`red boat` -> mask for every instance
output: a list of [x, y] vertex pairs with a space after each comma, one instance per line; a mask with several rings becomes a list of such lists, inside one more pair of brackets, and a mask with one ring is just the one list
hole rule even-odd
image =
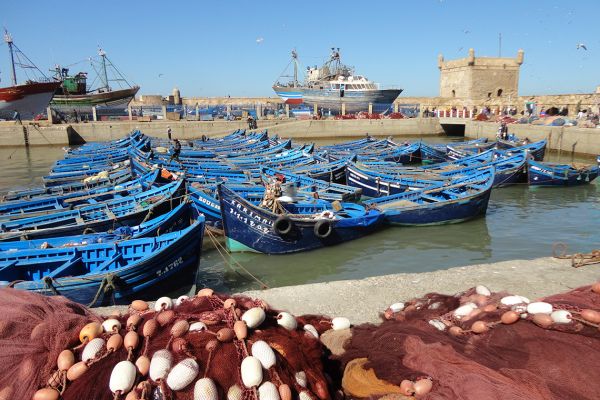
[[42, 82], [28, 81], [22, 85], [17, 85], [15, 66], [15, 52], [18, 58], [18, 64], [22, 66], [26, 65], [29, 68], [33, 68], [41, 73], [21, 51], [14, 44], [10, 35], [5, 30], [4, 40], [8, 44], [12, 68], [12, 86], [8, 87], [0, 88], [0, 118], [7, 119], [12, 119], [16, 118], [25, 119], [31, 119], [45, 110], [52, 98], [55, 92], [62, 82], [59, 81], [52, 81]]

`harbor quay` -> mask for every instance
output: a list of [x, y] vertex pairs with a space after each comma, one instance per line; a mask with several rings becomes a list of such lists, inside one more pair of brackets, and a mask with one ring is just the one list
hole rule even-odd
[[[419, 118], [393, 119], [309, 120], [303, 119], [259, 120], [258, 130], [268, 130], [271, 134], [300, 141], [323, 140], [340, 140], [363, 137], [367, 134], [374, 137], [403, 136], [421, 137], [423, 138], [450, 135], [464, 136], [471, 139], [484, 138], [492, 140], [496, 138], [499, 124], [495, 122], [475, 121], [468, 118], [444, 117], [417, 117]], [[204, 135], [210, 138], [221, 137], [237, 129], [247, 129], [247, 123], [243, 121], [181, 121], [154, 121], [150, 122], [128, 121], [113, 121], [52, 125], [41, 122], [17, 124], [11, 121], [0, 122], [0, 147], [62, 145], [60, 146], [76, 145], [88, 142], [117, 140], [124, 137], [131, 132], [138, 129], [149, 135], [166, 139], [168, 128], [172, 130], [172, 137], [182, 139], [197, 139]], [[547, 126], [527, 124], [509, 124], [509, 132], [519, 137], [536, 141], [544, 139], [548, 141], [547, 148], [553, 151], [584, 155], [600, 155], [600, 130], [595, 128], [585, 128], [574, 126]]]

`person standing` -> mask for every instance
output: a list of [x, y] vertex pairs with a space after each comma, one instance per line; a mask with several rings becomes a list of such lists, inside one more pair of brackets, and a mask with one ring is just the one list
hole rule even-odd
[[15, 110], [13, 115], [16, 122], [17, 122], [22, 125], [21, 116], [20, 118], [20, 113], [16, 110]]
[[168, 140], [171, 141], [172, 137], [172, 130], [170, 126], [167, 127], [167, 132]]
[[174, 141], [174, 145], [173, 152], [170, 157], [169, 159], [169, 163], [174, 159], [178, 162], [180, 163], [179, 158], [179, 157], [181, 150], [181, 145], [178, 139], [175, 139]]

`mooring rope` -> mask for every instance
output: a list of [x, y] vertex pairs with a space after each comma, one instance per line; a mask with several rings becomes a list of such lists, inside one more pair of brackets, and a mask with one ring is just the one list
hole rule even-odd
[[553, 253], [553, 257], [559, 259], [571, 259], [572, 267], [577, 268], [587, 265], [597, 264], [600, 263], [600, 250], [594, 250], [589, 253], [576, 253], [568, 255], [567, 252], [567, 245], [563, 243], [555, 243], [552, 248]]

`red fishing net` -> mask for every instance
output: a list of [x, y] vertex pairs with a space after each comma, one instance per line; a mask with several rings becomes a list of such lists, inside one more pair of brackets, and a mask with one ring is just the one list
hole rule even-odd
[[[365, 358], [364, 370], [373, 369], [377, 378], [395, 385], [397, 390], [404, 380], [416, 381], [429, 377], [434, 384], [430, 393], [416, 397], [428, 399], [596, 399], [600, 397], [600, 371], [597, 367], [600, 354], [600, 332], [597, 327], [600, 305], [600, 287], [595, 293], [589, 286], [543, 299], [552, 306], [552, 314], [548, 314], [548, 305], [538, 302], [527, 304], [525, 299], [503, 293], [479, 294], [473, 289], [456, 296], [432, 294], [408, 302], [401, 312], [402, 304], [386, 311], [381, 326], [365, 325], [354, 328], [352, 336], [341, 359], [345, 367], [354, 360]], [[371, 382], [375, 391], [382, 382]], [[413, 392], [409, 386], [407, 394]]]
[[[215, 385], [217, 398], [226, 398], [231, 388], [238, 385], [231, 398], [242, 400], [258, 400], [259, 390], [282, 391], [282, 398], [302, 396], [305, 400], [330, 398], [331, 387], [323, 368], [324, 348], [316, 336], [332, 327], [330, 320], [317, 316], [294, 317], [289, 314], [273, 311], [263, 302], [241, 297], [225, 302], [228, 298], [204, 291], [203, 295], [181, 300], [180, 305], [165, 297], [161, 301], [174, 304], [159, 311], [141, 310], [147, 306], [144, 302], [133, 302], [127, 315], [102, 318], [94, 317], [83, 307], [59, 297], [45, 297], [14, 290], [3, 290], [1, 309], [3, 313], [0, 388], [11, 387], [13, 392], [1, 399], [31, 399], [35, 391], [42, 388], [39, 399], [57, 399], [60, 391], [64, 400], [87, 399], [138, 399], [157, 400], [194, 399], [195, 382], [202, 378], [210, 378]], [[127, 359], [136, 365], [143, 356], [148, 357], [144, 374], [143, 361], [134, 375], [133, 390], [111, 391], [109, 383], [116, 365]], [[239, 366], [250, 354], [260, 360], [262, 379], [255, 385], [247, 385]], [[173, 359], [164, 377], [152, 379], [153, 357], [160, 350], [166, 350]], [[57, 358], [65, 348], [71, 350], [75, 357], [60, 373]], [[179, 368], [180, 374], [171, 374], [179, 363], [189, 358], [192, 369]], [[251, 308], [258, 323], [253, 329], [247, 312]], [[188, 378], [190, 382], [180, 389], [174, 383]], [[259, 355], [253, 346], [260, 341], [263, 346]], [[130, 347], [132, 335], [136, 337], [137, 345]], [[236, 323], [244, 325], [244, 329], [233, 329]], [[127, 374], [123, 373], [116, 381], [126, 379]], [[271, 356], [274, 364], [265, 366]], [[85, 331], [84, 345], [79, 339]], [[257, 372], [250, 369], [248, 377]]]

